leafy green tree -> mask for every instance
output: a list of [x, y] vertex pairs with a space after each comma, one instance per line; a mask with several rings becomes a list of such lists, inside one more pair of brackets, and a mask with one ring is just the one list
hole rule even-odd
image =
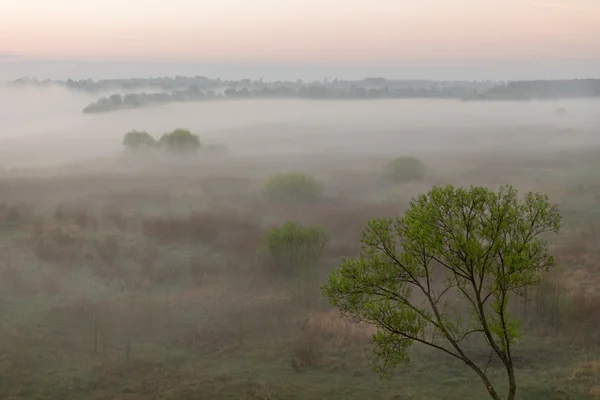
[[159, 145], [163, 148], [167, 150], [174, 151], [195, 151], [199, 149], [201, 144], [198, 136], [191, 133], [189, 130], [185, 129], [178, 128], [171, 132], [163, 134], [159, 140]]
[[297, 300], [302, 301], [308, 305], [312, 299], [317, 298], [316, 273], [316, 264], [329, 240], [327, 233], [319, 226], [311, 225], [305, 226], [289, 220], [279, 227], [271, 228], [263, 238], [263, 253], [267, 258], [272, 268], [284, 276], [296, 278], [296, 290]]
[[271, 176], [264, 185], [263, 194], [269, 200], [280, 202], [285, 202], [312, 201], [318, 198], [322, 190], [321, 186], [312, 175], [296, 172], [289, 172], [285, 173], [279, 173]]
[[141, 131], [133, 130], [125, 134], [123, 138], [123, 145], [128, 149], [132, 151], [137, 151], [156, 147], [157, 143], [155, 139], [149, 133], [145, 131]]
[[410, 156], [402, 156], [404, 157], [399, 157], [389, 162], [384, 169], [384, 173], [395, 182], [408, 182], [421, 180], [425, 177], [427, 170], [426, 166], [417, 158]]
[[279, 227], [271, 228], [263, 238], [263, 249], [266, 255], [272, 259], [276, 265], [278, 269], [287, 274], [293, 274], [298, 271], [313, 266], [319, 258], [329, 239], [327, 234], [321, 227], [313, 225], [305, 226], [292, 221], [287, 221]]
[[373, 337], [376, 359], [375, 368], [383, 374], [399, 363], [409, 361], [407, 349], [415, 343], [425, 344], [461, 361], [474, 371], [483, 382], [491, 398], [499, 400], [501, 396], [486, 374], [487, 366], [481, 365], [468, 355], [465, 340], [473, 335], [483, 337], [493, 355], [499, 359], [506, 370], [509, 390], [506, 399], [515, 399], [516, 385], [512, 348], [518, 337], [518, 321], [511, 315], [508, 305], [521, 289], [539, 282], [539, 273], [554, 266], [554, 258], [548, 254], [544, 234], [559, 231], [561, 217], [556, 206], [550, 204], [546, 195], [529, 192], [520, 200], [515, 189], [507, 185], [495, 191], [480, 187], [465, 188], [437, 187], [413, 200], [403, 217], [374, 219], [368, 223], [362, 238], [363, 250], [358, 258], [345, 260], [330, 276], [323, 290], [329, 301], [343, 313], [375, 325], [379, 329]]

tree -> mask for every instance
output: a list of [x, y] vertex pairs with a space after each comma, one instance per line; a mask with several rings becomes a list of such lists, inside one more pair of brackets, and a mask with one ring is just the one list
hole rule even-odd
[[396, 182], [408, 182], [420, 180], [424, 178], [427, 171], [426, 166], [418, 159], [414, 157], [405, 156], [399, 157], [389, 162], [384, 169], [384, 173], [390, 178]]
[[157, 143], [155, 139], [148, 132], [142, 131], [133, 130], [126, 133], [123, 138], [123, 145], [128, 149], [132, 151], [137, 151], [145, 149], [154, 148]]
[[287, 221], [282, 226], [271, 228], [263, 238], [263, 253], [278, 273], [290, 277], [296, 278], [297, 299], [307, 304], [318, 296], [314, 296], [315, 289], [319, 289], [316, 285], [315, 266], [329, 240], [327, 233], [319, 226], [312, 225], [304, 226], [292, 221]]
[[[495, 191], [480, 187], [465, 188], [433, 187], [430, 192], [413, 200], [403, 217], [370, 220], [362, 236], [363, 250], [358, 258], [344, 260], [339, 268], [332, 272], [323, 290], [330, 302], [344, 314], [375, 325], [379, 329], [373, 337], [376, 359], [375, 368], [382, 374], [399, 363], [409, 361], [407, 349], [415, 343], [427, 345], [462, 361], [475, 372], [484, 383], [491, 398], [498, 400], [501, 396], [486, 374], [487, 366], [480, 365], [469, 355], [465, 340], [473, 335], [483, 337], [492, 355], [498, 357], [507, 373], [509, 390], [506, 399], [515, 399], [516, 385], [512, 348], [518, 337], [518, 321], [511, 316], [508, 306], [513, 296], [521, 294], [520, 289], [539, 283], [539, 273], [554, 266], [554, 258], [548, 254], [544, 234], [550, 232], [558, 233], [561, 217], [556, 206], [549, 203], [547, 196], [537, 193], [528, 193], [520, 200], [515, 189], [506, 185]], [[460, 306], [469, 311], [469, 316], [465, 318]]]
[[117, 109], [121, 107], [123, 100], [121, 95], [119, 94], [112, 94], [108, 99], [109, 103], [111, 108]]
[[273, 260], [281, 271], [287, 274], [293, 274], [298, 271], [313, 266], [320, 256], [329, 239], [327, 234], [321, 227], [313, 225], [304, 226], [292, 221], [287, 221], [279, 227], [275, 227], [270, 229], [263, 239], [263, 249], [266, 255]]
[[200, 141], [198, 136], [191, 133], [189, 130], [185, 129], [178, 128], [170, 133], [163, 134], [159, 140], [159, 145], [163, 148], [174, 151], [197, 151], [200, 147]]
[[266, 182], [263, 191], [263, 195], [268, 199], [273, 201], [284, 202], [312, 201], [318, 198], [322, 190], [321, 186], [312, 175], [296, 172], [288, 172], [286, 173], [279, 173], [271, 176]]

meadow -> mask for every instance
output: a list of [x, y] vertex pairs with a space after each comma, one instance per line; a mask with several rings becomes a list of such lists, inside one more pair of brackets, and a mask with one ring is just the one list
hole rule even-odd
[[[390, 379], [380, 379], [370, 367], [372, 327], [341, 318], [319, 295], [308, 304], [299, 304], [293, 282], [274, 273], [260, 253], [262, 239], [269, 229], [290, 220], [322, 227], [331, 238], [318, 261], [318, 284], [345, 258], [357, 255], [361, 232], [370, 218], [401, 215], [411, 198], [439, 184], [497, 186], [510, 183], [520, 191], [541, 191], [560, 207], [564, 220], [562, 233], [549, 244], [559, 266], [512, 307], [522, 322], [522, 339], [514, 350], [520, 399], [600, 399], [600, 265], [597, 260], [600, 241], [600, 151], [594, 142], [592, 116], [568, 122], [552, 120], [552, 106], [538, 108], [533, 119], [515, 106], [500, 113], [461, 106], [435, 114], [436, 102], [413, 105], [413, 115], [397, 101], [366, 111], [356, 102], [354, 124], [349, 111], [291, 102], [286, 114], [269, 107], [251, 113], [253, 121], [233, 122], [243, 107], [242, 101], [229, 110], [227, 126], [209, 125], [199, 133], [197, 115], [180, 110], [167, 120], [168, 107], [149, 117], [149, 111], [116, 125], [113, 115], [94, 128], [80, 130], [77, 144], [71, 143], [77, 132], [73, 127], [62, 136], [45, 136], [43, 140], [64, 145], [53, 156], [79, 151], [82, 160], [54, 166], [19, 165], [19, 156], [43, 154], [41, 141], [14, 137], [5, 143], [21, 143], [0, 175], [0, 397], [4, 399], [327, 399], [486, 399], [486, 390], [467, 367], [420, 346], [413, 349], [411, 364], [396, 369]], [[150, 129], [156, 121], [155, 133], [185, 125], [199, 134], [202, 143], [227, 146], [228, 152], [211, 152], [209, 147], [190, 157], [130, 154], [120, 151], [122, 133], [131, 128]], [[316, 201], [274, 203], [263, 196], [263, 186], [270, 176], [283, 170], [312, 174], [324, 189]], [[424, 179], [408, 183], [392, 182], [381, 172], [391, 157], [416, 154], [428, 168]], [[86, 135], [106, 145], [102, 154], [89, 154]], [[501, 382], [501, 369], [492, 361], [489, 374]], [[269, 124], [269, 115], [279, 115], [280, 121]], [[322, 119], [302, 117], [312, 112]], [[481, 361], [489, 356], [482, 347]]]

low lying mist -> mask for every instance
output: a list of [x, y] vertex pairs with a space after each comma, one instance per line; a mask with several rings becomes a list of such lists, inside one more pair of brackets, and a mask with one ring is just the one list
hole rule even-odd
[[[171, 104], [95, 115], [82, 115], [81, 108], [98, 97], [98, 93], [88, 94], [57, 87], [24, 87], [0, 86], [0, 116], [2, 127], [0, 138], [2, 166], [6, 168], [65, 163], [92, 158], [114, 157], [122, 150], [121, 140], [124, 133], [132, 129], [145, 130], [157, 136], [180, 126], [189, 129], [208, 142], [226, 146], [232, 154], [321, 153], [331, 152], [358, 155], [373, 153], [417, 153], [478, 150], [509, 151], [544, 149], [570, 149], [597, 145], [600, 141], [595, 132], [600, 121], [599, 102], [592, 100], [539, 101], [519, 102], [506, 101], [464, 102], [449, 100], [362, 100], [340, 101], [316, 100], [252, 100], [218, 101], [202, 103]], [[566, 110], [565, 115], [556, 115], [559, 108]]]

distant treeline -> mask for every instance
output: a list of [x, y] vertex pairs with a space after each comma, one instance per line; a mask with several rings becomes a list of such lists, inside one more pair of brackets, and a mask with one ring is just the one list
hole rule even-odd
[[444, 81], [422, 80], [389, 80], [382, 78], [367, 78], [360, 80], [328, 80], [307, 82], [302, 80], [288, 81], [269, 81], [245, 79], [237, 80], [222, 80], [218, 78], [212, 79], [202, 76], [187, 77], [177, 76], [169, 77], [117, 79], [94, 80], [90, 79], [75, 80], [71, 79], [65, 80], [40, 80], [29, 78], [24, 78], [13, 81], [13, 85], [28, 85], [45, 86], [56, 85], [87, 92], [128, 91], [152, 90], [172, 91], [178, 89], [187, 89], [191, 87], [197, 87], [202, 90], [210, 90], [221, 92], [228, 88], [238, 89], [245, 88], [251, 89], [284, 87], [297, 89], [302, 86], [323, 86], [341, 88], [355, 86], [367, 88], [381, 88], [385, 86], [392, 88], [412, 88], [416, 89], [423, 88], [427, 89], [433, 87], [460, 87], [480, 90], [484, 90], [504, 82], [496, 81]]
[[[423, 98], [471, 100], [520, 100], [578, 98], [587, 98], [600, 97], [600, 79], [547, 80], [506, 82], [486, 81], [461, 81], [389, 80], [382, 78], [367, 78], [357, 81], [342, 80], [305, 82], [301, 80], [268, 82], [246, 79], [237, 81], [214, 79], [199, 76], [195, 77], [178, 77], [173, 78], [121, 79], [95, 81], [91, 80], [43, 81], [23, 79], [15, 81], [12, 84], [24, 84], [45, 85], [56, 84], [79, 90], [91, 92], [117, 89], [138, 91], [122, 94], [116, 93], [109, 96], [100, 98], [83, 109], [83, 113], [96, 113], [173, 102], [207, 101], [217, 99], [246, 99], [287, 98], [310, 99], [400, 99]], [[154, 88], [162, 91], [148, 93], [143, 91]]]

